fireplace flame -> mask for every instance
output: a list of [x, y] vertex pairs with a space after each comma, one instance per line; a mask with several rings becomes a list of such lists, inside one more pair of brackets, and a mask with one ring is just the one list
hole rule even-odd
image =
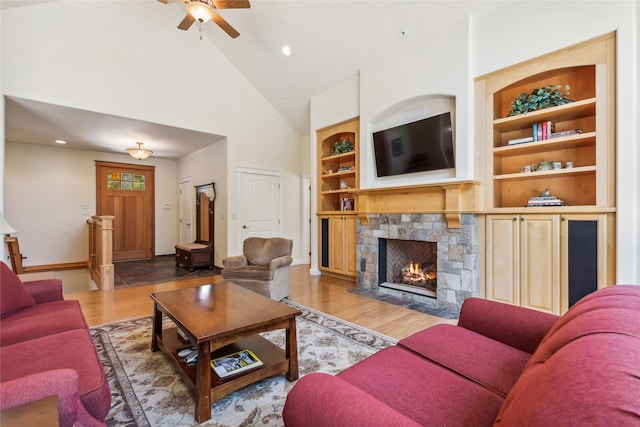
[[419, 263], [415, 263], [411, 262], [406, 267], [402, 269], [402, 277], [403, 283], [410, 284], [422, 284], [429, 280], [435, 277], [431, 277], [430, 273], [425, 273], [422, 269]]

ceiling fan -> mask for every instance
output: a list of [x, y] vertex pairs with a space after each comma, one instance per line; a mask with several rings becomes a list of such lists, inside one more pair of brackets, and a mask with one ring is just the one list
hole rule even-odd
[[[250, 2], [247, 0], [178, 0], [186, 4], [187, 14], [177, 28], [183, 30], [188, 30], [195, 21], [202, 23], [211, 20], [214, 22], [232, 38], [238, 37], [241, 34], [234, 28], [215, 11], [219, 9], [250, 8]], [[169, 0], [158, 0], [166, 4]]]

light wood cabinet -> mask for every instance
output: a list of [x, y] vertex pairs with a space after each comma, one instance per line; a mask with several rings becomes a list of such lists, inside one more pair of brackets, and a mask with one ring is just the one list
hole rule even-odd
[[356, 216], [352, 214], [346, 215], [328, 215], [320, 217], [320, 234], [321, 257], [319, 265], [320, 270], [328, 273], [355, 278], [356, 274]]
[[[476, 96], [476, 148], [481, 155], [476, 165], [483, 183], [483, 211], [486, 215], [485, 230], [485, 294], [487, 298], [558, 314], [567, 310], [575, 300], [600, 287], [615, 283], [615, 213], [616, 209], [615, 166], [615, 32], [478, 78], [475, 82]], [[520, 94], [551, 85], [570, 86], [569, 98], [575, 102], [508, 117], [512, 101]], [[532, 136], [532, 125], [552, 121], [556, 132], [580, 130], [572, 134], [516, 144], [512, 140]], [[546, 190], [564, 202], [564, 206], [527, 206], [530, 199]], [[525, 172], [521, 167], [542, 162], [561, 162], [563, 168]], [[574, 167], [565, 167], [567, 162], [572, 162]]]
[[526, 307], [556, 314], [563, 314], [570, 306], [589, 293], [614, 283], [615, 243], [612, 234], [615, 228], [612, 214], [519, 214], [511, 215], [501, 214], [486, 216], [486, 298], [493, 300]]
[[[318, 158], [317, 171], [319, 229], [319, 269], [324, 272], [349, 278], [356, 278], [356, 199], [354, 191], [359, 189], [359, 173], [358, 158], [359, 136], [359, 119], [355, 118], [317, 131]], [[348, 140], [352, 147], [352, 151], [336, 153], [335, 146], [341, 140]]]
[[488, 252], [487, 257], [487, 282], [486, 295], [489, 299], [557, 314], [560, 310], [560, 264], [559, 260], [560, 250], [560, 219], [558, 215], [535, 215], [487, 215], [486, 231]]

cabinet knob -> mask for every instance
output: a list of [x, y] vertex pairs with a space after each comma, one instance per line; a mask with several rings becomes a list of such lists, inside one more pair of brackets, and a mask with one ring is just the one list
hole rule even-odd
[[521, 221], [525, 221], [525, 217], [524, 216], [520, 218]]
[[515, 215], [513, 218], [513, 221], [517, 221], [517, 217]]
[[561, 219], [562, 221], [566, 221], [566, 217], [564, 216], [562, 216]]

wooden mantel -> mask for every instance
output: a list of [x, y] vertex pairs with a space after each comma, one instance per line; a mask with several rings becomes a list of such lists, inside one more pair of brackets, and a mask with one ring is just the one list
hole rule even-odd
[[357, 198], [358, 216], [363, 225], [369, 225], [369, 214], [410, 213], [444, 213], [449, 228], [461, 228], [461, 213], [477, 212], [480, 198], [478, 194], [480, 182], [474, 181], [460, 181], [443, 183], [396, 187], [361, 189], [353, 191]]

